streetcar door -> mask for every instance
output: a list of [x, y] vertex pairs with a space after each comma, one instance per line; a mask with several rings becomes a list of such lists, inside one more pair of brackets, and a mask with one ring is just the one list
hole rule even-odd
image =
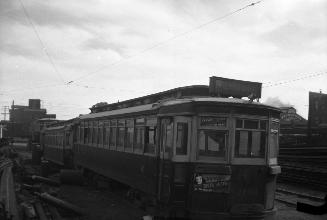
[[176, 116], [174, 122], [174, 134], [173, 155], [172, 159], [173, 163], [171, 179], [171, 196], [170, 200], [172, 205], [182, 209], [186, 208], [188, 199], [188, 194], [190, 175], [190, 168], [189, 164], [191, 151], [191, 145], [192, 117]]
[[159, 165], [158, 188], [158, 199], [164, 202], [169, 202], [169, 200], [171, 180], [170, 181], [172, 167], [171, 162], [173, 143], [173, 119], [171, 118], [163, 118], [162, 120], [161, 118], [160, 129], [160, 137], [159, 148], [160, 146], [159, 155]]
[[192, 118], [188, 117], [177, 116], [175, 119], [174, 126], [175, 127], [174, 132], [174, 140], [173, 157], [173, 161], [180, 162], [187, 162], [189, 161], [191, 137], [191, 119]]

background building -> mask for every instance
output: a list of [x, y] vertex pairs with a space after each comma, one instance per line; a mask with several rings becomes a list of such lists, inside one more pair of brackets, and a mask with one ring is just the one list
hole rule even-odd
[[309, 102], [308, 123], [308, 134], [310, 139], [315, 141], [319, 140], [320, 144], [321, 143], [327, 144], [327, 94], [313, 92], [309, 92]]
[[13, 103], [9, 112], [9, 117], [10, 115], [9, 121], [7, 125], [8, 136], [13, 137], [29, 138], [31, 135], [31, 126], [34, 121], [43, 118], [56, 118], [56, 114], [47, 114], [47, 113], [46, 109], [42, 109], [40, 103], [41, 105], [41, 100], [39, 99], [29, 99], [29, 104], [28, 106], [18, 105], [14, 105], [14, 103]]

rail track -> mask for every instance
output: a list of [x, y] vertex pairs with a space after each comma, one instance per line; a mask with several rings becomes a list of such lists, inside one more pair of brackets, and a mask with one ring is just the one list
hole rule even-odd
[[327, 190], [327, 145], [322, 146], [300, 145], [293, 145], [285, 146], [281, 145], [279, 155], [279, 163], [282, 168], [282, 172], [278, 179], [279, 182], [294, 183], [299, 183], [306, 186], [322, 190]]
[[285, 204], [292, 207], [296, 207], [297, 203], [297, 200], [305, 200], [306, 202], [313, 203], [324, 203], [324, 201], [325, 201], [323, 197], [319, 197], [311, 195], [305, 193], [301, 193], [293, 191], [283, 188], [277, 188], [276, 191], [276, 195], [275, 200], [277, 201]]

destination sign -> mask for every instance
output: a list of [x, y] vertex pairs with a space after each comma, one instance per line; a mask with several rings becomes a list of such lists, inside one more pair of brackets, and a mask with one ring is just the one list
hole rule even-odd
[[201, 117], [200, 120], [200, 126], [204, 126], [217, 127], [226, 127], [227, 121], [227, 119], [226, 118], [210, 117]]
[[211, 192], [221, 193], [222, 192], [226, 193], [229, 192], [230, 180], [230, 175], [209, 174], [208, 174], [195, 174], [194, 179], [194, 191]]

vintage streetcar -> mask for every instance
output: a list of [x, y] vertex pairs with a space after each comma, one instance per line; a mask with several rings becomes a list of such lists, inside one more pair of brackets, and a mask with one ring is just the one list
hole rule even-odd
[[[45, 129], [44, 136], [58, 135], [60, 147], [51, 151], [46, 148], [56, 148], [48, 143], [53, 138], [42, 138], [46, 160], [58, 161], [62, 164], [72, 164], [77, 168], [87, 170], [129, 186], [132, 192], [141, 197], [145, 205], [154, 205], [157, 209], [155, 215], [177, 217], [184, 217], [192, 219], [275, 219], [274, 201], [277, 175], [280, 171], [277, 161], [280, 110], [258, 102], [261, 95], [261, 83], [227, 79], [219, 77], [210, 77], [210, 86], [191, 86], [178, 88], [117, 103], [96, 105], [91, 108], [91, 113], [72, 120], [65, 127]], [[65, 144], [67, 135], [71, 138], [71, 144]], [[71, 158], [71, 163], [66, 159]]]

